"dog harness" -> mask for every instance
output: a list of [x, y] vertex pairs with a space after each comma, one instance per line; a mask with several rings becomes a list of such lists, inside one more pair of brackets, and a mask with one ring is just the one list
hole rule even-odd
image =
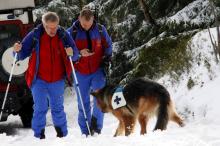
[[126, 106], [126, 101], [123, 94], [123, 87], [120, 87], [116, 88], [116, 89], [112, 97], [112, 102], [111, 100], [112, 106], [114, 110], [124, 106]]
[[116, 88], [114, 93], [113, 94], [111, 103], [114, 110], [115, 110], [122, 107], [126, 107], [129, 111], [131, 114], [135, 114], [131, 107], [128, 105], [125, 99], [123, 92], [124, 88], [120, 86]]

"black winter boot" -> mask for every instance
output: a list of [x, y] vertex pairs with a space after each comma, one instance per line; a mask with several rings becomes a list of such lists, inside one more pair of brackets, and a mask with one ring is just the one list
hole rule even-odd
[[62, 138], [63, 137], [63, 133], [60, 127], [56, 127], [55, 125], [55, 129], [57, 133], [57, 137]]
[[102, 130], [98, 129], [97, 124], [97, 118], [93, 116], [92, 115], [91, 122], [91, 133], [93, 133], [92, 136], [95, 132], [96, 133], [100, 134], [102, 132], [100, 131]]
[[45, 129], [43, 129], [41, 130], [40, 139], [45, 139]]

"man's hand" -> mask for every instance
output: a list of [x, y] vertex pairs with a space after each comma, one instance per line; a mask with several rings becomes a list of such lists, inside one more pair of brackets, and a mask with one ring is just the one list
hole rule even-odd
[[16, 42], [13, 47], [14, 52], [19, 52], [21, 50], [22, 46], [23, 45], [19, 42]]
[[80, 55], [81, 53], [82, 57], [87, 57], [95, 54], [93, 53], [95, 52], [90, 52], [90, 50], [85, 48], [85, 49], [80, 50]]
[[73, 56], [73, 49], [70, 47], [66, 48], [67, 57], [68, 56]]

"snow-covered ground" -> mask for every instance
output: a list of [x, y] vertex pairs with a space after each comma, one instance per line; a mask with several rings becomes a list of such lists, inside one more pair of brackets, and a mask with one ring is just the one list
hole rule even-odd
[[[78, 146], [85, 145], [94, 146], [114, 146], [135, 146], [133, 145], [142, 146], [150, 145], [148, 146], [220, 146], [220, 105], [219, 92], [220, 78], [219, 74], [220, 68], [220, 64], [215, 64], [215, 59], [207, 30], [198, 33], [193, 37], [189, 46], [191, 49], [195, 59], [193, 64], [193, 68], [189, 74], [183, 75], [180, 83], [174, 85], [169, 82], [169, 77], [167, 76], [162, 78], [157, 82], [164, 83], [170, 92], [176, 104], [179, 113], [181, 113], [186, 119], [186, 126], [182, 128], [173, 123], [169, 123], [168, 127], [166, 131], [158, 131], [152, 132], [155, 123], [155, 119], [151, 120], [148, 127], [148, 132], [145, 136], [140, 136], [139, 133], [140, 128], [138, 124], [135, 133], [128, 137], [122, 136], [114, 138], [113, 135], [117, 126], [118, 122], [111, 114], [105, 114], [104, 126], [102, 134], [95, 137], [90, 137], [86, 138], [82, 137], [77, 122], [77, 103], [75, 94], [70, 96], [69, 89], [66, 90], [65, 103], [65, 110], [67, 114], [69, 135], [66, 137], [61, 139], [55, 137], [55, 131], [52, 122], [50, 112], [48, 112], [47, 119], [46, 136], [46, 140], [39, 140], [33, 137], [33, 133], [31, 129], [23, 129], [20, 120], [18, 116], [10, 116], [7, 122], [0, 123], [0, 146], [73, 146], [71, 145]], [[171, 18], [171, 20], [184, 20], [193, 14], [185, 16], [185, 10], [192, 7], [190, 5]], [[190, 90], [187, 89], [187, 83], [190, 76], [195, 82], [195, 86]], [[203, 6], [208, 2], [205, 0], [197, 0], [195, 3]], [[211, 30], [214, 37], [216, 38], [216, 33], [214, 28]], [[204, 60], [198, 64], [198, 60]], [[197, 22], [196, 18], [193, 22]]]
[[[115, 117], [110, 114], [105, 114], [104, 127], [101, 135], [86, 138], [81, 136], [80, 130], [77, 121], [77, 106], [75, 94], [71, 96], [69, 88], [66, 90], [65, 97], [65, 110], [67, 114], [68, 126], [69, 133], [67, 137], [61, 139], [56, 137], [56, 134], [52, 122], [50, 112], [50, 110], [47, 115], [46, 138], [45, 140], [40, 140], [33, 137], [33, 133], [31, 129], [23, 129], [19, 116], [10, 116], [7, 122], [0, 123], [0, 146], [73, 146], [122, 146], [147, 146], [220, 146], [220, 101], [219, 96], [220, 74], [220, 64], [215, 64], [215, 58], [207, 30], [198, 33], [194, 36], [189, 44], [194, 57], [193, 69], [187, 74], [183, 75], [180, 82], [174, 84], [169, 80], [169, 76], [165, 76], [157, 81], [166, 86], [170, 92], [172, 97], [175, 101], [177, 110], [185, 119], [186, 126], [182, 128], [178, 127], [175, 123], [170, 122], [166, 131], [158, 131], [152, 132], [155, 123], [155, 119], [151, 120], [148, 126], [148, 133], [143, 136], [139, 135], [140, 128], [138, 124], [136, 128], [135, 133], [128, 137], [122, 136], [114, 138], [113, 135], [117, 126], [118, 122]], [[208, 22], [213, 19], [213, 15], [210, 14], [211, 10], [208, 0], [196, 0], [173, 16], [168, 18], [168, 21], [174, 21], [178, 22], [183, 21], [199, 24], [201, 22]], [[194, 80], [195, 86], [190, 90], [187, 89], [187, 83], [190, 77]], [[216, 39], [216, 35], [215, 28], [211, 29], [214, 38]], [[201, 62], [198, 64], [199, 60], [204, 60]]]
[[[197, 33], [192, 39], [189, 45], [195, 58], [193, 65], [194, 70], [193, 70], [188, 74], [183, 75], [182, 79], [179, 84], [173, 85], [169, 83], [169, 78], [165, 77], [159, 80], [158, 82], [164, 83], [170, 92], [176, 104], [179, 113], [181, 113], [185, 118], [186, 126], [182, 128], [171, 122], [170, 122], [166, 131], [158, 131], [152, 132], [155, 123], [155, 119], [151, 120], [148, 127], [148, 133], [143, 136], [139, 135], [140, 128], [138, 124], [135, 133], [128, 137], [123, 136], [113, 137], [113, 135], [117, 126], [118, 122], [111, 114], [105, 114], [104, 127], [101, 135], [86, 138], [82, 137], [77, 122], [77, 106], [75, 94], [71, 95], [70, 90], [66, 89], [65, 104], [65, 110], [67, 114], [69, 135], [63, 139], [57, 138], [51, 119], [50, 112], [48, 112], [47, 119], [46, 136], [46, 140], [39, 140], [33, 137], [33, 133], [31, 129], [23, 129], [20, 120], [18, 116], [10, 116], [8, 121], [0, 124], [0, 132], [5, 132], [0, 134], [0, 146], [73, 146], [71, 145], [78, 146], [132, 146], [136, 145], [139, 146], [215, 146], [220, 146], [220, 105], [219, 92], [220, 78], [219, 73], [220, 69], [220, 65], [215, 63], [215, 59], [207, 30]], [[186, 85], [189, 78], [190, 77], [195, 80], [195, 86], [190, 90], [187, 89]], [[199, 66], [197, 62], [199, 59], [205, 59], [206, 63], [201, 62]], [[215, 27], [211, 30], [214, 37], [216, 36]], [[207, 67], [207, 61], [211, 65]]]

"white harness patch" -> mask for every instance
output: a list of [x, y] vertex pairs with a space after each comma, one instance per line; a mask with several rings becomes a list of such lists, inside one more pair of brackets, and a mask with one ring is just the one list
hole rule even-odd
[[124, 88], [121, 87], [117, 88], [114, 94], [113, 94], [111, 103], [114, 110], [124, 106], [126, 105], [126, 101], [123, 94], [123, 89]]

